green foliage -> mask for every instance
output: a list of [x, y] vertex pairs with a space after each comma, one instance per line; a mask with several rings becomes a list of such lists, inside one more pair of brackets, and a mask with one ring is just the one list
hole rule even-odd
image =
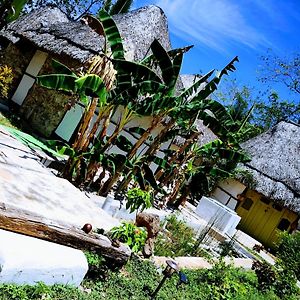
[[276, 295], [278, 295], [280, 299], [286, 299], [290, 300], [295, 299], [299, 299], [300, 295], [299, 289], [296, 284], [297, 284], [297, 280], [295, 274], [292, 270], [286, 269], [278, 269], [277, 272], [276, 280], [274, 290]]
[[267, 101], [261, 101], [257, 103], [254, 116], [254, 120], [258, 126], [266, 130], [272, 127], [281, 121], [289, 121], [287, 120], [293, 121], [297, 123], [300, 118], [300, 104], [296, 102], [293, 102], [281, 99], [275, 91], [271, 91]]
[[299, 299], [300, 295], [300, 291], [296, 284], [297, 280], [295, 274], [292, 270], [279, 268], [278, 265], [272, 266], [267, 263], [268, 262], [264, 262], [254, 261], [252, 267], [255, 272], [258, 282], [258, 289], [263, 292], [272, 291], [281, 299], [288, 299], [290, 300], [295, 299]]
[[81, 17], [86, 14], [90, 14], [94, 13], [98, 11], [102, 8], [103, 4], [103, 0], [94, 0], [90, 2], [83, 0], [68, 0], [70, 1], [62, 0], [27, 0], [28, 3], [25, 8], [25, 12], [27, 13], [35, 9], [42, 7], [46, 5], [51, 5], [56, 6], [65, 13], [66, 13], [69, 18], [77, 20]]
[[87, 74], [78, 76], [67, 68], [66, 66], [62, 64], [57, 61], [53, 60], [53, 68], [58, 72], [63, 72], [58, 74], [43, 75], [37, 76], [37, 83], [45, 88], [58, 90], [73, 94], [78, 94], [83, 102], [86, 104], [88, 103], [87, 96], [99, 98], [99, 104], [104, 104], [106, 101], [106, 89], [102, 80], [98, 75], [92, 74]]
[[152, 205], [152, 196], [150, 192], [142, 190], [138, 188], [134, 188], [129, 190], [128, 191], [126, 196], [127, 200], [126, 205], [126, 209], [129, 209], [131, 213], [135, 211], [142, 211], [147, 208], [150, 208]]
[[300, 280], [300, 232], [298, 231], [292, 234], [288, 234], [287, 232], [282, 232], [280, 235], [278, 245], [277, 243], [276, 255], [278, 259], [278, 264], [284, 268], [288, 270], [293, 271], [299, 280]]
[[247, 295], [249, 290], [253, 284], [254, 280], [252, 276], [248, 276], [249, 274], [245, 274], [241, 271], [225, 264], [225, 262], [221, 260], [213, 266], [213, 268], [204, 273], [198, 280], [203, 281], [208, 285], [211, 298], [217, 300], [222, 299], [226, 300], [237, 299], [237, 296], [244, 297]]
[[276, 274], [275, 270], [271, 265], [266, 262], [254, 261], [252, 267], [252, 268], [255, 272], [258, 279], [258, 286], [259, 290], [263, 291], [267, 291], [272, 289], [276, 280]]
[[105, 259], [101, 256], [93, 252], [86, 251], [85, 253], [84, 253], [87, 259], [87, 260], [89, 267], [99, 267], [103, 265], [105, 261]]
[[113, 239], [117, 239], [122, 242], [127, 244], [131, 249], [133, 252], [137, 252], [141, 251], [145, 243], [147, 236], [147, 232], [144, 228], [138, 227], [132, 223], [128, 223], [124, 222], [120, 226], [112, 228], [109, 234]]
[[270, 50], [269, 50], [265, 56], [262, 56], [262, 63], [261, 67], [259, 71], [260, 76], [260, 80], [265, 83], [277, 83], [286, 87], [290, 91], [295, 94], [300, 94], [300, 52], [290, 53], [285, 56], [279, 56]]
[[205, 250], [197, 247], [195, 250], [195, 233], [191, 227], [187, 226], [185, 222], [177, 219], [176, 215], [172, 214], [166, 221], [165, 230], [161, 232], [156, 239], [155, 244], [155, 255], [160, 256], [174, 257], [183, 256], [198, 256], [203, 257], [210, 258], [209, 253]]
[[8, 93], [13, 80], [13, 69], [6, 65], [2, 65], [4, 66], [0, 66], [0, 97], [6, 98], [8, 97]]
[[133, 3], [133, 0], [116, 0], [114, 4], [112, 5], [111, 6], [110, 11], [109, 11], [111, 15], [122, 13], [124, 13], [128, 12]]
[[[105, 281], [96, 278], [93, 280], [87, 279], [82, 283], [83, 291], [75, 287], [56, 285], [47, 287], [43, 284], [38, 284], [34, 286], [19, 286], [8, 284], [0, 285], [0, 300], [63, 300], [67, 299], [88, 300], [108, 299], [113, 300], [149, 300], [149, 294], [155, 290], [162, 277], [157, 271], [156, 267], [149, 261], [142, 260], [133, 256], [127, 265], [119, 272], [108, 271], [108, 275]], [[225, 266], [224, 262], [219, 262], [210, 270], [205, 269], [195, 270], [184, 270], [190, 284], [177, 287], [178, 278], [175, 274], [169, 279], [165, 283], [156, 298], [160, 300], [180, 300], [184, 299], [189, 300], [273, 300], [285, 299], [277, 297], [272, 291], [263, 293], [256, 289], [257, 281], [256, 277], [254, 273], [234, 268], [230, 266]], [[289, 300], [294, 299], [293, 296]]]
[[4, 27], [8, 23], [13, 21], [17, 19], [19, 16], [25, 5], [28, 1], [29, 0], [1, 0], [0, 5], [0, 29]]

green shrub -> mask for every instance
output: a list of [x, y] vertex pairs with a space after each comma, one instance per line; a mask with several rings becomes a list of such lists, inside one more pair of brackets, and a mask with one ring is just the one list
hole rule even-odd
[[276, 248], [276, 255], [278, 258], [278, 264], [282, 266], [284, 268], [294, 272], [298, 279], [299, 281], [300, 279], [300, 231], [290, 234], [286, 233], [288, 232], [284, 232], [280, 234], [279, 241]]
[[290, 300], [295, 299], [299, 299], [300, 294], [299, 293], [299, 289], [296, 284], [297, 282], [296, 277], [293, 271], [291, 270], [279, 268], [278, 265], [272, 266], [266, 262], [261, 262], [257, 261], [253, 263], [252, 269], [254, 270], [257, 277], [258, 285], [258, 289], [263, 292], [274, 291], [276, 295], [282, 299], [288, 299]]
[[199, 256], [203, 257], [210, 258], [209, 252], [196, 246], [195, 233], [193, 229], [188, 226], [185, 222], [177, 219], [176, 215], [172, 214], [166, 221], [167, 222], [164, 230], [160, 233], [156, 239], [155, 244], [155, 255], [162, 256], [176, 257], [181, 256]]
[[137, 188], [133, 188], [133, 189], [128, 190], [127, 195], [126, 209], [129, 209], [131, 213], [138, 210], [142, 211], [147, 208], [150, 208], [152, 205], [152, 196], [150, 192], [141, 190], [142, 189]]
[[131, 249], [133, 252], [137, 252], [141, 251], [145, 243], [147, 236], [147, 232], [144, 228], [138, 227], [132, 223], [128, 223], [124, 222], [120, 226], [112, 228], [109, 234], [113, 239], [117, 239], [122, 242], [127, 244]]
[[295, 275], [293, 271], [286, 269], [279, 269], [277, 272], [277, 276], [276, 281], [274, 286], [275, 292], [280, 298], [281, 299], [288, 299], [290, 300], [295, 299], [299, 299], [300, 297], [299, 290], [296, 284], [297, 284], [297, 280]]
[[[82, 289], [68, 286], [56, 285], [48, 287], [42, 284], [31, 286], [0, 285], [0, 300], [93, 300], [105, 299], [114, 300], [149, 300], [149, 296], [155, 289], [163, 277], [158, 273], [156, 267], [149, 261], [142, 260], [133, 255], [129, 262], [123, 267], [121, 271], [115, 272], [109, 270], [107, 280], [103, 281], [96, 278], [92, 280], [86, 279], [82, 284]], [[280, 300], [272, 291], [264, 293], [258, 291], [256, 287], [257, 283], [256, 277], [254, 272], [248, 272], [241, 269], [237, 269], [220, 262], [215, 265], [211, 270], [204, 269], [196, 270], [183, 270], [188, 278], [189, 284], [177, 286], [178, 278], [176, 274], [166, 281], [162, 288], [157, 295], [157, 300], [198, 300]], [[94, 256], [90, 256], [89, 261], [93, 264], [97, 264], [97, 260]]]
[[7, 98], [8, 96], [8, 92], [12, 83], [13, 79], [13, 72], [11, 68], [5, 65], [4, 66], [0, 66], [0, 97]]
[[254, 270], [258, 280], [258, 286], [259, 290], [264, 292], [273, 289], [276, 279], [276, 272], [274, 268], [268, 263], [266, 262], [254, 261], [252, 265], [252, 269]]

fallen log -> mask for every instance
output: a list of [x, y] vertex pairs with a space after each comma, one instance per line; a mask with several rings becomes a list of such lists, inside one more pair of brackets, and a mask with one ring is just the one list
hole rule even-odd
[[0, 229], [14, 232], [41, 239], [82, 250], [89, 250], [98, 253], [120, 265], [125, 264], [131, 255], [131, 249], [126, 245], [122, 244], [118, 247], [114, 247], [109, 239], [103, 235], [92, 233], [87, 234], [80, 228], [48, 219], [38, 215], [34, 215], [30, 212], [10, 207], [6, 204], [0, 203]]

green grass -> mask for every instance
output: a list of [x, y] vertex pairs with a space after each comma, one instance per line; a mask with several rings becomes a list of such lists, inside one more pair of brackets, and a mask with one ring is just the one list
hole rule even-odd
[[15, 125], [14, 126], [11, 120], [10, 120], [0, 112], [0, 125], [2, 125], [12, 128], [18, 128]]
[[[149, 261], [142, 261], [133, 257], [127, 265], [122, 269], [118, 271], [108, 271], [107, 275], [104, 280], [94, 279], [86, 279], [83, 283], [83, 291], [77, 288], [57, 285], [50, 287], [40, 284], [33, 287], [28, 286], [0, 285], [0, 300], [7, 300], [68, 300], [72, 299], [83, 300], [109, 299], [114, 300], [149, 300], [149, 292], [153, 291], [163, 276], [157, 272], [156, 267]], [[220, 263], [213, 270], [207, 270], [185, 271], [188, 277], [189, 285], [182, 285], [177, 288], [178, 276], [174, 275], [171, 279], [168, 279], [158, 295], [156, 299], [163, 300], [175, 299], [176, 300], [188, 299], [195, 300], [222, 300], [280, 300], [272, 291], [266, 293], [262, 293], [257, 290], [257, 280], [254, 273], [232, 268]], [[288, 299], [297, 299], [295, 298], [285, 298]]]

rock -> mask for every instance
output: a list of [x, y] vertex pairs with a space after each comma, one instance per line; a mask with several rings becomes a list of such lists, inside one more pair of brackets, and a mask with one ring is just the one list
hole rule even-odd
[[156, 237], [160, 230], [160, 221], [159, 216], [154, 214], [148, 213], [138, 213], [136, 219], [136, 225], [140, 227], [146, 227], [148, 234], [143, 250], [143, 253], [144, 257], [148, 258], [149, 257], [153, 254], [154, 250], [154, 242]]
[[0, 283], [9, 283], [34, 285], [38, 282], [43, 282], [48, 285], [57, 284], [79, 286], [85, 275], [88, 269], [88, 265], [85, 255], [80, 251], [75, 249], [19, 234], [3, 230], [0, 230]]

